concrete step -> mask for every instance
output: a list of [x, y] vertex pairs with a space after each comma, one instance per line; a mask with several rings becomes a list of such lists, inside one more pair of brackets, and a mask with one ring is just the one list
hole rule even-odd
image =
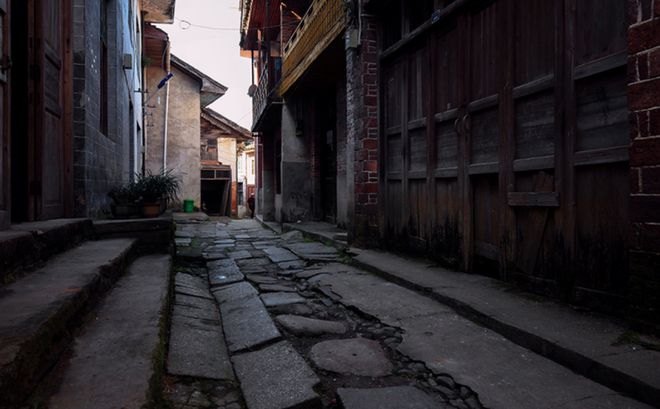
[[71, 339], [71, 331], [75, 329], [82, 317], [104, 292], [108, 290], [124, 271], [135, 250], [135, 241], [128, 238], [86, 242], [53, 258], [43, 267], [0, 289], [0, 397], [0, 408], [11, 407], [20, 402], [29, 394], [39, 379], [58, 358]]
[[[428, 261], [404, 258], [385, 252], [370, 250], [350, 249], [355, 264], [367, 269], [386, 279], [420, 292], [452, 308], [464, 317], [492, 330], [521, 346], [529, 349], [607, 387], [652, 405], [657, 405], [660, 399], [660, 343], [630, 331], [625, 324], [609, 317], [575, 311], [568, 306], [543, 298], [529, 295], [514, 289], [508, 289], [505, 283], [484, 276], [460, 273], [431, 265]], [[655, 345], [649, 349], [645, 344]]]
[[14, 281], [52, 257], [75, 246], [89, 237], [92, 233], [92, 222], [88, 219], [59, 219], [54, 220], [24, 223], [12, 225], [9, 230], [0, 230], [0, 284], [7, 284]]
[[50, 397], [48, 407], [52, 409], [112, 409], [117, 408], [138, 409], [149, 403], [157, 402], [158, 398], [150, 388], [150, 382], [160, 383], [159, 375], [163, 362], [158, 353], [163, 341], [160, 327], [167, 308], [169, 275], [171, 260], [169, 255], [150, 255], [138, 259], [128, 268], [128, 272], [107, 295], [96, 311], [95, 319], [89, 322], [75, 339], [71, 357], [64, 365], [60, 383], [56, 393]]

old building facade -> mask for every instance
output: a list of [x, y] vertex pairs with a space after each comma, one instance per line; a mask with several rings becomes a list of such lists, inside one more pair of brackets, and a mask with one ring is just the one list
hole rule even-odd
[[237, 216], [239, 212], [239, 190], [238, 177], [240, 170], [238, 157], [239, 153], [239, 146], [252, 139], [249, 131], [210, 108], [206, 108], [202, 111], [201, 146], [201, 156], [202, 160], [201, 175], [201, 194], [202, 208], [208, 215]]
[[651, 271], [658, 265], [656, 176], [657, 156], [655, 117], [657, 88], [658, 2], [649, 0], [575, 1], [458, 0], [334, 2], [330, 0], [272, 6], [275, 1], [244, 4], [242, 48], [255, 62], [256, 75], [254, 131], [258, 133], [258, 209], [263, 218], [285, 222], [322, 220], [348, 227], [351, 241], [426, 255], [464, 271], [487, 274], [566, 301], [616, 313], [639, 312], [640, 321], [658, 321], [658, 276]]
[[135, 172], [141, 170], [141, 148], [143, 139], [142, 104], [142, 25], [146, 22], [173, 22], [174, 1], [107, 0], [103, 1], [72, 0], [60, 1], [48, 0], [28, 1], [9, 0], [0, 2], [3, 47], [2, 82], [2, 153], [0, 157], [0, 228], [6, 228], [11, 223], [67, 217], [98, 217], [108, 212], [109, 199], [106, 194], [114, 187], [129, 180]]
[[[145, 110], [147, 125], [145, 167], [148, 172], [159, 173], [164, 170], [169, 171], [181, 181], [180, 200], [194, 200], [196, 208], [201, 208], [200, 143], [202, 110], [226, 93], [227, 88], [184, 61], [170, 54], [169, 40], [166, 33], [152, 26], [147, 26], [145, 30], [148, 35], [146, 53], [150, 61], [145, 70], [145, 87], [148, 96]], [[159, 84], [171, 73], [173, 76], [165, 85], [159, 88]]]

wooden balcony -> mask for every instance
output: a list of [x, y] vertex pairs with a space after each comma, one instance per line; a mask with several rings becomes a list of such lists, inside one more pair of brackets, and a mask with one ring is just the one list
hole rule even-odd
[[283, 56], [282, 79], [279, 89], [280, 95], [284, 95], [328, 46], [344, 31], [347, 21], [346, 11], [342, 0], [314, 0], [283, 49]]
[[275, 66], [278, 59], [272, 58], [264, 65], [254, 96], [253, 94], [253, 122], [252, 131], [260, 131], [260, 125], [265, 117], [271, 103], [279, 101], [276, 86], [280, 79], [280, 70]]

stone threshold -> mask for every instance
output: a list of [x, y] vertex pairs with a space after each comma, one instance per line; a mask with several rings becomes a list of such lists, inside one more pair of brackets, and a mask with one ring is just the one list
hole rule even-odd
[[[656, 405], [660, 400], [660, 351], [645, 347], [641, 344], [630, 343], [630, 339], [645, 336], [632, 333], [623, 322], [618, 322], [615, 318], [573, 310], [569, 306], [517, 290], [498, 280], [482, 276], [448, 270], [420, 259], [404, 258], [387, 252], [350, 248], [349, 253], [354, 255], [352, 264], [368, 270], [388, 280], [421, 293], [454, 309], [458, 313], [476, 323], [497, 332], [513, 342], [562, 365], [598, 383], [651, 405]], [[649, 344], [657, 341], [649, 337]]]

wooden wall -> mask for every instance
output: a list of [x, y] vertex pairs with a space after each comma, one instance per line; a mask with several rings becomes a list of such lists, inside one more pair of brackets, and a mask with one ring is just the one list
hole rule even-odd
[[403, 38], [381, 53], [381, 159], [385, 164], [381, 182], [384, 243], [422, 252], [469, 271], [494, 275], [521, 283], [534, 290], [578, 302], [615, 308], [624, 301], [628, 276], [629, 219], [628, 106], [626, 95], [626, 3], [619, 0], [526, 0], [456, 1], [439, 14], [437, 23], [426, 22], [415, 34], [402, 16]]

